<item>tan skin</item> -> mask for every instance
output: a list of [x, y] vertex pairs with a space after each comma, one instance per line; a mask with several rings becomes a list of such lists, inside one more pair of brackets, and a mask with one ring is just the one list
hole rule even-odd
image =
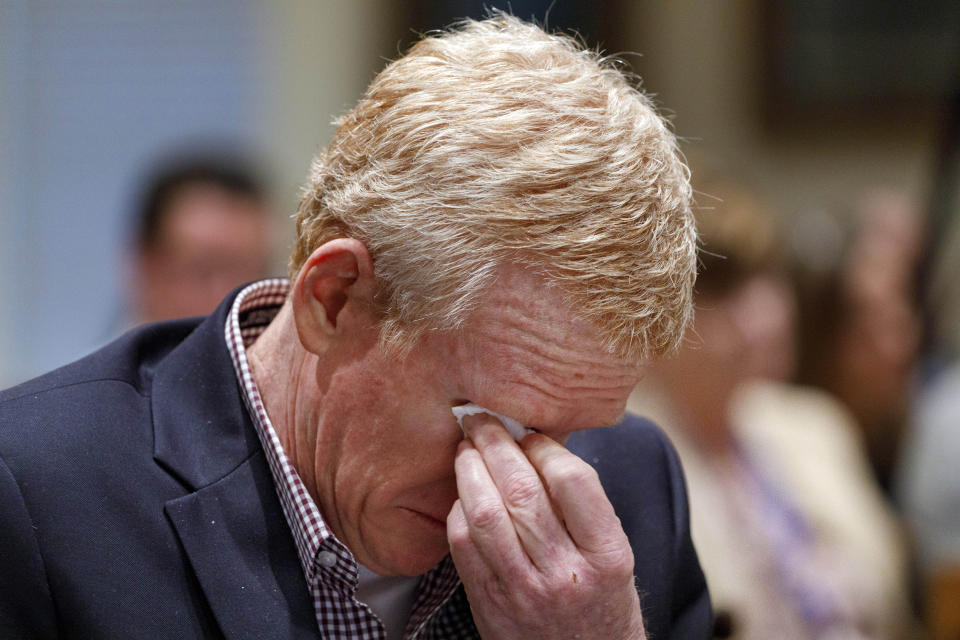
[[[252, 371], [280, 440], [331, 528], [361, 564], [383, 575], [420, 575], [451, 553], [465, 586], [477, 626], [484, 638], [644, 638], [642, 617], [633, 579], [633, 558], [629, 542], [593, 470], [561, 445], [573, 430], [617, 423], [639, 374], [637, 367], [605, 352], [595, 327], [574, 317], [561, 292], [517, 266], [506, 266], [460, 332], [428, 332], [403, 359], [383, 354], [379, 344], [379, 320], [371, 305], [376, 282], [371, 258], [362, 242], [338, 238], [316, 249], [301, 270], [280, 313], [248, 352]], [[517, 445], [496, 419], [482, 413], [464, 421], [470, 439], [465, 439], [449, 409], [465, 402], [474, 402], [539, 430]]]

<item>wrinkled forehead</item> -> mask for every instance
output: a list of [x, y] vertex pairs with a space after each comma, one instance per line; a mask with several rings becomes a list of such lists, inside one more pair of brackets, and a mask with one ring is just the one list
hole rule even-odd
[[509, 263], [500, 267], [495, 283], [482, 295], [480, 303], [466, 323], [466, 330], [482, 334], [498, 331], [526, 338], [527, 342], [536, 342], [549, 351], [568, 352], [572, 356], [583, 356], [589, 361], [601, 362], [614, 368], [632, 371], [638, 369], [638, 363], [617, 357], [604, 347], [601, 333], [596, 323], [584, 316], [576, 306], [575, 296], [545, 275], [522, 264]]
[[491, 407], [530, 425], [579, 428], [615, 423], [623, 411], [626, 399], [639, 377], [640, 368], [637, 363], [621, 359], [604, 348], [599, 331], [592, 323], [577, 314], [563, 289], [549, 284], [541, 277], [516, 268], [505, 270], [494, 286], [483, 296], [481, 304], [466, 323], [463, 334], [480, 383], [473, 385], [485, 393], [486, 397], [470, 399], [479, 403], [494, 402], [497, 406]]

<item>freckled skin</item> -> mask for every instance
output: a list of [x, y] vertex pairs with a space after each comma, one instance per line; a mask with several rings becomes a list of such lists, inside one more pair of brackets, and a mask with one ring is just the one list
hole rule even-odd
[[[281, 439], [323, 513], [335, 534], [349, 547], [360, 563], [383, 575], [419, 575], [430, 569], [448, 553], [445, 521], [457, 496], [454, 461], [462, 435], [450, 408], [467, 400], [514, 418], [562, 443], [573, 430], [614, 424], [621, 418], [629, 394], [639, 377], [638, 368], [604, 351], [596, 328], [575, 316], [563, 293], [517, 265], [503, 268], [497, 281], [460, 332], [426, 334], [403, 360], [389, 359], [379, 350], [375, 319], [346, 316], [342, 321], [358, 327], [320, 356], [297, 356], [296, 374], [283, 376], [295, 389], [287, 388], [279, 404], [291, 410], [278, 410]], [[262, 353], [261, 370], [269, 370], [269, 353]]]

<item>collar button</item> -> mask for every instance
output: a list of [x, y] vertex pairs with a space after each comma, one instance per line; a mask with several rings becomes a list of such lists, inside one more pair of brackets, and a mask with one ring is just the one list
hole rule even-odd
[[318, 553], [317, 559], [319, 564], [325, 567], [330, 568], [337, 564], [337, 558], [336, 554], [330, 551], [325, 550]]

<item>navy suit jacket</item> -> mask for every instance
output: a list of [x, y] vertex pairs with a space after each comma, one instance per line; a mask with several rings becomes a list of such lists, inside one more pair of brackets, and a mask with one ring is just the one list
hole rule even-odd
[[[138, 329], [82, 360], [0, 394], [0, 638], [319, 638], [312, 602], [257, 434], [244, 407], [224, 338], [224, 325], [232, 295], [208, 318], [169, 322]], [[709, 637], [711, 610], [704, 580], [690, 539], [685, 488], [678, 458], [661, 432], [648, 422], [630, 416], [621, 427], [576, 433], [568, 445], [596, 468], [633, 544], [638, 585], [647, 630], [653, 640]]]

